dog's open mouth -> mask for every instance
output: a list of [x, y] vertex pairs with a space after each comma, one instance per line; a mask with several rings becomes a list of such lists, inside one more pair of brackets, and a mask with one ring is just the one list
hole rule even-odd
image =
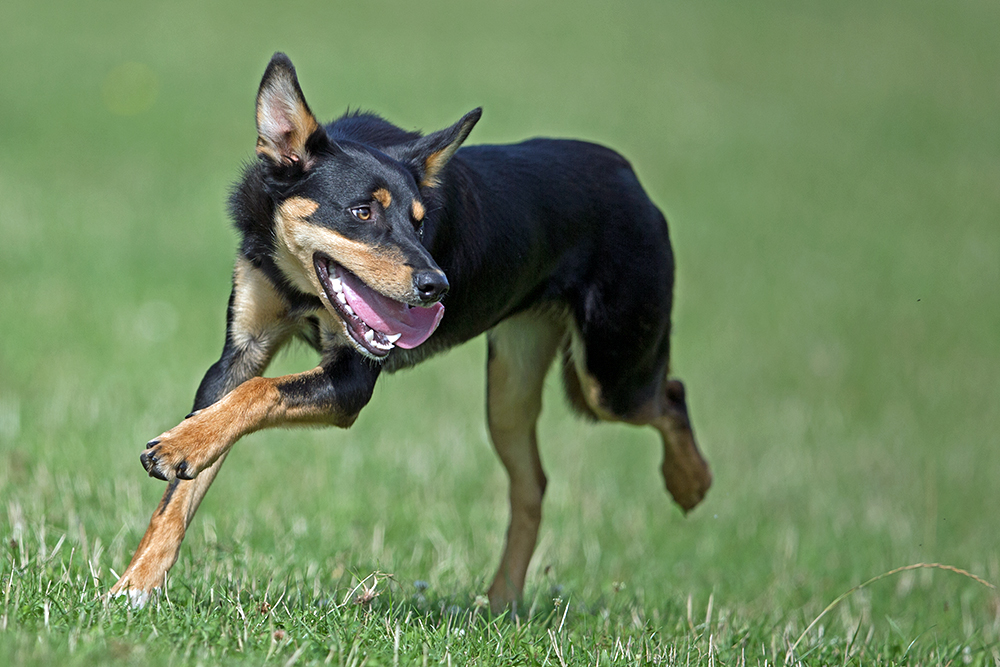
[[387, 297], [365, 285], [358, 277], [325, 255], [318, 253], [314, 257], [315, 270], [329, 301], [343, 320], [350, 336], [363, 351], [376, 358], [383, 358], [396, 346], [406, 349], [414, 348], [426, 341], [439, 325], [445, 308], [440, 302], [427, 307], [416, 307]]

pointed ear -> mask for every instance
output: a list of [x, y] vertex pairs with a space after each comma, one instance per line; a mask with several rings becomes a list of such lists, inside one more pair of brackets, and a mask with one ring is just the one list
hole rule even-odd
[[321, 128], [307, 105], [299, 85], [294, 68], [289, 58], [283, 52], [274, 54], [263, 76], [257, 96], [256, 109], [256, 120], [258, 135], [256, 150], [257, 155], [265, 157], [278, 166], [298, 165], [305, 169], [312, 165], [312, 158], [307, 148], [308, 139]]
[[453, 126], [418, 139], [407, 146], [404, 150], [403, 161], [408, 162], [417, 170], [419, 186], [431, 188], [436, 187], [440, 184], [439, 177], [442, 170], [467, 137], [482, 115], [482, 108], [476, 108], [468, 113]]

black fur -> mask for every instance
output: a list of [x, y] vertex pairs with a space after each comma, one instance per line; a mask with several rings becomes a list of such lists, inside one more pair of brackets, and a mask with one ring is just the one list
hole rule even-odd
[[[359, 192], [389, 183], [406, 183], [427, 209], [419, 241], [447, 277], [451, 289], [443, 299], [446, 312], [438, 330], [416, 350], [394, 349], [382, 363], [387, 371], [396, 370], [479, 335], [507, 317], [528, 309], [551, 304], [567, 307], [586, 344], [588, 369], [603, 387], [609, 411], [625, 418], [661, 390], [667, 367], [674, 267], [666, 220], [645, 193], [628, 162], [613, 150], [580, 141], [536, 139], [513, 145], [483, 145], [460, 148], [442, 170], [437, 187], [418, 187], [419, 170], [404, 158], [421, 135], [399, 129], [376, 115], [354, 112], [330, 123], [307, 144], [317, 159], [312, 168], [277, 167], [264, 157], [247, 166], [230, 199], [230, 209], [241, 238], [240, 253], [265, 273], [294, 311], [318, 309], [320, 300], [293, 287], [274, 262], [274, 220], [277, 204], [291, 196], [304, 196], [325, 203], [331, 198], [321, 181], [334, 175], [359, 183]], [[364, 157], [365, 174], [336, 174], [343, 155]], [[336, 227], [338, 222], [321, 208], [313, 217], [317, 224]], [[374, 241], [373, 235], [355, 234], [362, 241]]]

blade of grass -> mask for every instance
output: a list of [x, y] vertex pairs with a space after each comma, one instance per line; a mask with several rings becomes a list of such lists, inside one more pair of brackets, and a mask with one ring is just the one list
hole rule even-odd
[[971, 579], [982, 585], [994, 590], [997, 588], [991, 583], [965, 570], [949, 565], [938, 563], [916, 563], [891, 570], [878, 575], [860, 584], [853, 587], [836, 598], [821, 611], [805, 629], [788, 649], [785, 659], [785, 664], [790, 664], [794, 657], [794, 652], [803, 639], [822, 618], [842, 601], [856, 592], [882, 579], [907, 571], [919, 569], [939, 569], [956, 573]]

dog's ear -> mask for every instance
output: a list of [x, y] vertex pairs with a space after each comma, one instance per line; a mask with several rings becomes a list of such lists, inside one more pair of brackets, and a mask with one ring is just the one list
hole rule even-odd
[[290, 60], [284, 53], [278, 52], [273, 55], [263, 76], [257, 96], [256, 107], [256, 122], [258, 134], [256, 153], [280, 167], [296, 166], [308, 170], [314, 159], [309, 150], [310, 138], [322, 129], [307, 105], [298, 82], [294, 68]]
[[402, 161], [410, 164], [415, 170], [421, 187], [433, 188], [440, 184], [439, 178], [441, 171], [464, 141], [480, 118], [482, 113], [482, 108], [476, 108], [468, 113], [453, 126], [418, 139], [404, 147]]

